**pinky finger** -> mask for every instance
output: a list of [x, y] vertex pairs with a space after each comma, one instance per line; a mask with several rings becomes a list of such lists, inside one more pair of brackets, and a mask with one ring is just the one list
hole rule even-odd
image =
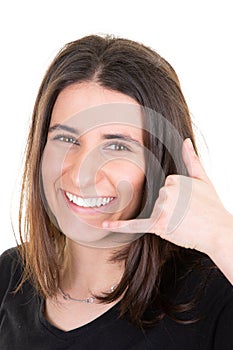
[[109, 221], [104, 221], [102, 225], [103, 229], [108, 229], [115, 232], [124, 233], [155, 233], [156, 228], [155, 225], [156, 225], [155, 218], [149, 218], [147, 219], [137, 219], [129, 220]]

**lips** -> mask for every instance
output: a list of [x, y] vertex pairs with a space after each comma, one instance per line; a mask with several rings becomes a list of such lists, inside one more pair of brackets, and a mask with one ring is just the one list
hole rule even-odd
[[70, 202], [75, 204], [80, 207], [87, 208], [97, 208], [102, 207], [110, 203], [114, 198], [115, 197], [86, 197], [86, 198], [78, 196], [68, 192], [65, 192], [66, 196]]

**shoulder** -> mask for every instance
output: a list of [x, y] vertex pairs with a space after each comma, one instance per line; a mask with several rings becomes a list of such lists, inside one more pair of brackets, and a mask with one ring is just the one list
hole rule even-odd
[[224, 348], [224, 350], [232, 349], [233, 339], [233, 287], [223, 275], [220, 279], [219, 277], [214, 283], [214, 288], [212, 288], [211, 294], [212, 302], [210, 306], [212, 318], [214, 317], [213, 313], [216, 309], [218, 313], [217, 322], [215, 322], [216, 331], [215, 332], [215, 343], [216, 349], [220, 349]]
[[[221, 271], [216, 268], [216, 269], [210, 272], [207, 278], [202, 294], [203, 304], [209, 307], [210, 313], [218, 312], [218, 316], [223, 313], [228, 305], [233, 305], [233, 285], [229, 281], [222, 273]], [[233, 309], [231, 306], [231, 316], [232, 322], [233, 320]], [[232, 332], [233, 330], [233, 322], [232, 323]]]
[[[233, 287], [232, 285], [223, 274], [209, 258], [204, 257], [199, 265], [190, 265], [187, 270], [184, 268], [174, 281], [173, 285], [170, 283], [171, 277], [165, 286], [170, 304], [175, 305], [174, 311], [177, 318], [186, 321], [198, 319], [207, 320], [211, 323], [217, 322], [220, 315], [225, 312], [227, 305], [233, 304]], [[230, 314], [233, 321], [233, 309]]]
[[224, 307], [230, 300], [233, 301], [233, 286], [216, 265], [214, 265], [210, 259], [205, 259], [202, 266], [196, 269], [194, 268], [184, 279], [180, 285], [180, 291], [182, 298], [186, 299], [190, 296], [194, 296], [199, 303], [202, 310], [208, 310], [211, 314], [211, 311], [216, 311], [216, 308], [220, 309]]
[[215, 345], [217, 350], [221, 348], [221, 341], [224, 345], [224, 349], [228, 349], [229, 345], [225, 346], [225, 343], [230, 343], [232, 347], [233, 339], [233, 286], [220, 270], [215, 266], [204, 271], [193, 271], [187, 279], [186, 281], [184, 291], [186, 296], [193, 293], [194, 299], [194, 309], [193, 315], [198, 319], [197, 326], [200, 330], [201, 338], [207, 342], [208, 337]]
[[1, 304], [5, 294], [9, 291], [11, 290], [11, 291], [15, 289], [20, 279], [22, 272], [22, 262], [18, 248], [14, 247], [7, 250], [3, 253], [1, 254], [0, 259], [0, 277], [1, 282], [0, 285], [0, 304]]
[[197, 306], [198, 314], [201, 318], [200, 325], [200, 333], [203, 341], [207, 342], [208, 338], [214, 349], [220, 349], [224, 348], [224, 350], [232, 349], [233, 339], [233, 286], [223, 274], [217, 268], [209, 272], [206, 279], [205, 284], [201, 287], [200, 298], [199, 302]]
[[0, 262], [1, 276], [3, 271], [3, 270], [7, 268], [8, 269], [17, 263], [21, 261], [19, 252], [17, 247], [14, 247], [7, 250], [0, 255]]
[[211, 266], [211, 263], [202, 270], [196, 268], [178, 282], [175, 299], [176, 305], [181, 307], [179, 314], [175, 314], [176, 323], [173, 318], [168, 316], [164, 321], [165, 329], [169, 329], [170, 335], [176, 344], [179, 344], [181, 349], [185, 348], [185, 343], [193, 342], [194, 348], [207, 349], [221, 349], [228, 350], [232, 349], [233, 339], [233, 287], [230, 283], [217, 267]]
[[188, 297], [191, 295], [198, 295], [203, 299], [210, 296], [215, 297], [221, 296], [226, 293], [229, 297], [233, 297], [233, 287], [229, 280], [225, 276], [209, 257], [201, 253], [197, 252], [193, 253], [193, 255], [188, 262], [187, 266], [183, 266], [177, 280], [177, 286], [182, 296]]
[[[187, 345], [190, 349], [203, 349], [207, 350], [216, 349], [232, 350], [233, 338], [233, 287], [225, 277], [218, 269], [207, 262], [203, 269], [194, 269], [186, 274], [181, 276], [176, 282], [175, 289], [171, 283], [169, 288], [169, 284], [165, 285], [170, 292], [170, 301], [176, 307], [168, 314], [152, 327], [145, 330], [151, 345], [150, 349], [158, 347], [162, 349], [186, 349]], [[156, 305], [152, 305], [146, 316], [149, 322], [156, 314]]]
[[[223, 303], [225, 304], [229, 299], [233, 300], [233, 286], [230, 282], [225, 276], [219, 269], [218, 267], [214, 266], [211, 269], [206, 271], [204, 276], [205, 276], [203, 284], [201, 291], [204, 299], [209, 298], [207, 299], [213, 300], [222, 299]], [[196, 278], [198, 281], [197, 277]]]

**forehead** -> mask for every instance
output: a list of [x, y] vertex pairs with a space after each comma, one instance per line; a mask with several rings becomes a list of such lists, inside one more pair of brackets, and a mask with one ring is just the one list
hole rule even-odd
[[52, 113], [51, 121], [50, 125], [59, 124], [64, 124], [77, 129], [81, 132], [94, 129], [105, 129], [105, 131], [113, 129], [121, 131], [123, 129], [131, 130], [143, 129], [143, 119], [141, 107], [134, 99], [122, 93], [104, 88], [94, 83], [82, 83], [80, 84], [74, 84], [64, 89], [59, 95], [55, 103]]

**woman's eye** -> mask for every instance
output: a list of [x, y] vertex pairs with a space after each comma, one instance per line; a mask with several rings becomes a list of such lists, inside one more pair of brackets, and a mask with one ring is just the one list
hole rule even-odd
[[121, 143], [113, 143], [115, 144], [111, 144], [106, 147], [109, 149], [115, 151], [130, 151], [129, 147], [128, 147], [125, 145]]
[[61, 142], [69, 143], [77, 145], [79, 144], [77, 139], [73, 137], [65, 135], [58, 135], [54, 137], [54, 140], [63, 141]]

